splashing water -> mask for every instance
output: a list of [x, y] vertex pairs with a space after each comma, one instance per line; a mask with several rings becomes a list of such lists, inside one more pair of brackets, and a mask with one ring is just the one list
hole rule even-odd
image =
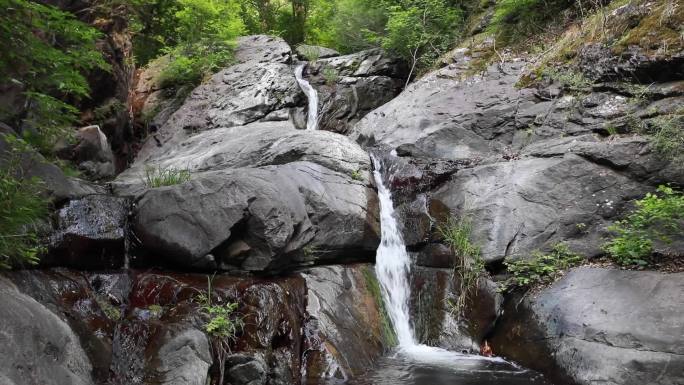
[[303, 70], [306, 64], [301, 64], [295, 68], [295, 76], [298, 83], [303, 92], [305, 93], [308, 99], [308, 107], [307, 126], [307, 130], [317, 130], [318, 114], [318, 98], [317, 91], [312, 87], [308, 81], [303, 78]]

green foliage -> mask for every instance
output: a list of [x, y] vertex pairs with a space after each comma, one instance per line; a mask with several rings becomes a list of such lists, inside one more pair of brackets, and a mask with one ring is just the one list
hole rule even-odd
[[363, 180], [363, 176], [361, 172], [361, 170], [353, 170], [351, 173], [351, 178], [354, 180], [358, 181], [362, 181]]
[[156, 318], [160, 318], [164, 311], [164, 309], [161, 305], [155, 304], [153, 304], [148, 306], [148, 312], [149, 310], [151, 316]]
[[325, 82], [330, 86], [336, 84], [340, 77], [339, 73], [336, 69], [329, 67], [325, 67], [322, 72]]
[[319, 6], [313, 8], [310, 16], [307, 40], [312, 43], [332, 47], [344, 53], [348, 53], [379, 46], [379, 39], [384, 33], [389, 14], [389, 5], [393, 4], [393, 1], [362, 0], [338, 0], [336, 1], [318, 1]]
[[67, 136], [69, 127], [77, 120], [78, 111], [71, 103], [88, 96], [89, 88], [87, 81], [83, 74], [94, 69], [110, 69], [94, 43], [101, 35], [97, 30], [75, 19], [73, 15], [51, 6], [32, 1], [20, 0], [0, 0], [0, 8], [4, 10], [0, 15], [0, 49], [3, 53], [0, 57], [0, 84], [12, 84], [22, 90], [26, 96], [25, 111], [3, 111], [0, 118], [16, 119], [16, 126], [25, 128], [31, 134], [29, 140], [44, 152], [50, 152], [56, 138]]
[[[141, 44], [153, 47], [157, 54], [167, 54], [171, 58], [168, 64], [162, 71], [158, 80], [161, 87], [181, 86], [187, 84], [197, 85], [217, 70], [231, 63], [234, 46], [234, 39], [246, 32], [241, 15], [241, 4], [236, 0], [173, 0], [175, 1], [147, 2], [139, 6], [140, 29], [144, 32], [138, 40], [144, 40]], [[146, 52], [139, 52], [139, 61], [146, 62], [154, 58]], [[150, 20], [144, 18], [150, 15], [158, 15]]]
[[223, 363], [228, 352], [230, 352], [230, 344], [236, 340], [237, 336], [244, 328], [244, 322], [242, 317], [237, 313], [238, 305], [236, 302], [228, 302], [222, 303], [220, 298], [216, 301], [212, 300], [212, 283], [213, 277], [207, 277], [207, 289], [206, 293], [200, 293], [196, 298], [201, 307], [201, 310], [206, 321], [204, 325], [204, 329], [211, 338], [211, 344], [217, 359], [219, 370], [219, 379], [218, 384], [223, 384], [224, 371], [224, 367]]
[[48, 216], [49, 202], [40, 194], [44, 189], [44, 184], [39, 178], [26, 176], [21, 165], [21, 157], [25, 154], [30, 154], [30, 149], [24, 141], [13, 136], [6, 135], [2, 138], [10, 146], [10, 150], [3, 154], [3, 165], [0, 169], [0, 268], [18, 267], [24, 265], [34, 265], [38, 263], [40, 255], [44, 250], [37, 225]]
[[454, 267], [459, 279], [459, 290], [457, 296], [453, 299], [448, 299], [447, 303], [454, 314], [460, 315], [471, 295], [475, 294], [479, 283], [479, 279], [485, 272], [485, 263], [481, 256], [481, 249], [471, 241], [472, 233], [472, 224], [470, 220], [466, 218], [462, 218], [457, 220], [449, 218], [445, 224], [438, 226], [438, 232], [446, 244], [451, 248], [454, 253], [455, 261]]
[[165, 168], [161, 166], [155, 167], [145, 167], [145, 177], [144, 181], [146, 186], [150, 188], [155, 188], [164, 186], [168, 186], [185, 183], [190, 179], [190, 173], [187, 169], [183, 170], [172, 168]]
[[558, 277], [563, 270], [579, 265], [584, 259], [582, 256], [572, 253], [566, 244], [562, 243], [557, 243], [548, 255], [537, 251], [532, 253], [532, 258], [527, 260], [517, 260], [509, 262], [504, 262], [508, 271], [513, 276], [501, 285], [501, 290], [508, 290], [514, 288], [524, 288], [553, 281]]
[[314, 63], [320, 58], [320, 52], [316, 47], [312, 46], [301, 46], [299, 49], [300, 51], [307, 61]]
[[384, 48], [403, 57], [412, 64], [412, 68], [427, 68], [443, 53], [447, 51], [454, 42], [456, 37], [462, 26], [463, 14], [459, 8], [453, 8], [449, 0], [413, 0], [409, 1], [400, 1], [395, 5], [389, 7], [389, 17], [385, 28], [386, 32], [381, 41]]
[[539, 33], [543, 33], [553, 22], [557, 20], [564, 10], [581, 3], [576, 0], [499, 0], [496, 2], [494, 14], [489, 26], [490, 31], [494, 32], [499, 40], [504, 44], [520, 41]]
[[302, 250], [304, 254], [304, 256], [308, 259], [312, 259], [322, 251], [320, 250], [319, 250], [317, 246], [313, 245], [305, 245]]
[[622, 265], [648, 265], [648, 259], [653, 251], [653, 242], [658, 241], [669, 242], [671, 236], [681, 234], [684, 230], [684, 195], [668, 186], [660, 185], [655, 193], [648, 193], [643, 199], [635, 201], [636, 209], [624, 219], [613, 224], [609, 229], [615, 234], [610, 241], [604, 245], [604, 249], [615, 262]]

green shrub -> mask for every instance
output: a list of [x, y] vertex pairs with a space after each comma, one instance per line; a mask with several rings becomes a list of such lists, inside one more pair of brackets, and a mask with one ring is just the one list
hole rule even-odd
[[211, 0], [176, 0], [174, 6], [176, 10], [172, 17], [165, 21], [168, 25], [158, 27], [167, 35], [169, 45], [161, 51], [170, 56], [170, 62], [160, 75], [159, 82], [162, 87], [178, 86], [188, 84], [198, 84], [210, 75], [231, 62], [234, 45], [234, 39], [245, 32], [245, 27], [240, 15], [240, 5], [238, 1], [234, 0], [215, 1]]
[[157, 166], [156, 168], [152, 167], [145, 167], [145, 185], [150, 188], [155, 188], [164, 186], [168, 186], [180, 184], [187, 182], [190, 178], [190, 173], [187, 169], [183, 170], [174, 168], [165, 168], [161, 166]]
[[0, 0], [0, 47], [0, 84], [13, 84], [19, 86], [24, 92], [26, 99], [23, 111], [0, 111], [0, 118], [14, 121], [16, 127], [26, 127], [27, 139], [42, 152], [49, 153], [57, 139], [67, 136], [70, 128], [78, 117], [78, 110], [71, 104], [88, 96], [89, 88], [85, 73], [94, 69], [110, 70], [108, 66], [95, 44], [101, 34], [95, 29], [79, 21], [71, 14], [49, 5], [44, 5], [34, 1], [18, 0]]
[[320, 52], [316, 47], [310, 46], [300, 46], [300, 51], [306, 60], [310, 62], [315, 63], [320, 57]]
[[230, 344], [236, 340], [238, 333], [242, 331], [244, 324], [243, 318], [237, 313], [238, 303], [232, 302], [220, 303], [220, 297], [218, 301], [212, 301], [212, 277], [207, 277], [207, 291], [198, 295], [196, 299], [201, 306], [201, 310], [206, 321], [204, 325], [204, 329], [210, 337], [211, 344], [217, 359], [219, 371], [219, 379], [218, 384], [223, 384], [224, 370], [224, 363], [226, 355], [230, 352]]
[[505, 291], [514, 288], [524, 288], [553, 281], [564, 270], [580, 264], [584, 258], [571, 252], [566, 244], [559, 243], [554, 246], [549, 254], [545, 254], [537, 251], [532, 253], [532, 258], [527, 260], [517, 260], [504, 263], [508, 272], [513, 275], [501, 285], [501, 290]]
[[326, 84], [330, 85], [331, 86], [335, 84], [339, 79], [340, 78], [339, 73], [337, 70], [331, 67], [325, 67], [322, 72], [324, 80], [325, 80]]
[[363, 180], [363, 176], [361, 172], [361, 170], [353, 170], [351, 173], [351, 178], [354, 180], [358, 181], [362, 181]]
[[658, 240], [669, 243], [671, 236], [681, 234], [684, 230], [684, 195], [668, 186], [660, 185], [655, 193], [648, 193], [643, 199], [635, 201], [636, 209], [624, 219], [613, 224], [609, 229], [616, 235], [604, 245], [604, 249], [615, 262], [622, 265], [647, 265], [649, 258], [653, 251], [653, 243]]
[[448, 246], [452, 249], [455, 259], [454, 268], [459, 280], [459, 290], [457, 296], [453, 299], [449, 299], [447, 303], [453, 313], [459, 316], [471, 295], [475, 294], [476, 292], [480, 277], [485, 273], [485, 263], [481, 256], [480, 248], [471, 242], [472, 228], [472, 224], [470, 220], [463, 218], [456, 220], [451, 218], [437, 228], [440, 235]]
[[425, 69], [431, 66], [437, 58], [448, 50], [454, 42], [456, 37], [463, 26], [463, 13], [460, 8], [451, 6], [449, 0], [412, 0], [410, 1], [400, 2], [396, 5], [389, 7], [389, 12], [384, 34], [380, 40], [383, 48], [401, 56], [411, 64], [410, 78], [415, 69]]
[[25, 175], [20, 163], [22, 154], [29, 153], [28, 145], [20, 139], [6, 134], [3, 139], [7, 142], [11, 149], [3, 155], [3, 165], [0, 169], [0, 268], [18, 267], [24, 265], [34, 265], [38, 263], [40, 255], [44, 250], [37, 225], [48, 216], [49, 201], [41, 195], [44, 188], [44, 183], [36, 177], [29, 177]]
[[163, 88], [178, 87], [186, 85], [197, 85], [208, 78], [214, 73], [230, 64], [233, 59], [233, 55], [234, 43], [228, 42], [217, 43], [199, 43], [179, 46], [165, 51], [170, 58], [168, 65], [163, 68], [158, 78], [159, 85]]

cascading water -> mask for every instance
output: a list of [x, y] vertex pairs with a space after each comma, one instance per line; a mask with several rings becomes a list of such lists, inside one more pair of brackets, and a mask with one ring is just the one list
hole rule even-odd
[[[380, 205], [381, 233], [381, 242], [376, 254], [376, 260], [375, 271], [380, 284], [387, 311], [396, 332], [399, 352], [410, 357], [415, 360], [433, 362], [446, 362], [456, 360], [481, 359], [499, 362], [505, 362], [498, 358], [489, 358], [467, 355], [417, 343], [410, 321], [409, 310], [410, 289], [409, 276], [411, 268], [411, 261], [394, 213], [394, 207], [390, 191], [385, 185], [383, 179], [384, 165], [381, 159], [371, 154], [374, 170], [373, 175], [377, 186]], [[389, 156], [396, 156], [394, 152]]]
[[377, 251], [375, 270], [380, 283], [388, 314], [395, 329], [400, 349], [411, 349], [417, 344], [410, 324], [408, 304], [410, 295], [408, 277], [410, 270], [410, 258], [407, 251], [394, 214], [394, 209], [390, 191], [384, 184], [382, 178], [382, 164], [375, 156], [371, 155], [375, 167], [374, 177], [378, 190], [380, 205], [381, 227], [381, 243]]
[[307, 130], [317, 130], [318, 112], [318, 95], [316, 90], [312, 87], [308, 81], [303, 78], [303, 71], [306, 65], [305, 63], [296, 67], [295, 72], [295, 76], [298, 83], [303, 92], [305, 93], [308, 99], [308, 107], [307, 126]]

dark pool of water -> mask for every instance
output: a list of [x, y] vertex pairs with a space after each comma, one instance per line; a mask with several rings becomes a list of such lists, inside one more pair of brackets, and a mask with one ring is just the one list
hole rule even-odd
[[367, 374], [346, 383], [352, 385], [516, 385], [551, 385], [540, 374], [520, 367], [500, 359], [489, 359], [477, 356], [467, 355], [440, 350], [417, 352], [410, 354], [394, 353], [380, 360], [375, 368]]

